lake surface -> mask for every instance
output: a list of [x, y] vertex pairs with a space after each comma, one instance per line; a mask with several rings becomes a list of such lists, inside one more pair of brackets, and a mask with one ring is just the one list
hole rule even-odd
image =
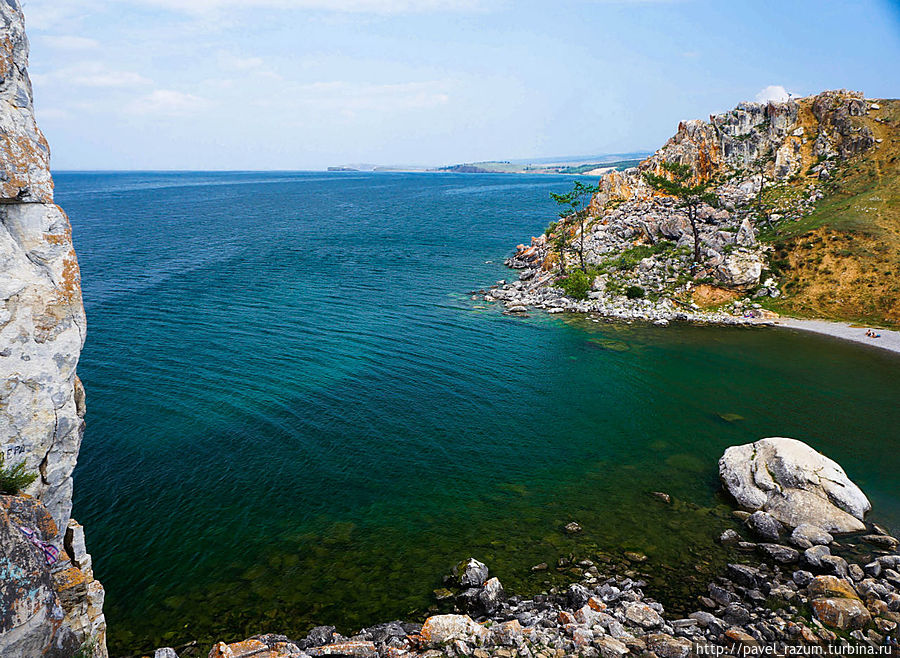
[[[773, 329], [625, 326], [538, 314], [515, 319], [467, 294], [512, 274], [501, 265], [516, 244], [540, 232], [556, 213], [548, 194], [571, 186], [565, 177], [448, 174], [202, 173], [58, 173], [57, 200], [71, 215], [90, 329], [79, 370], [88, 394], [87, 430], [76, 475], [74, 515], [85, 525], [96, 572], [106, 587], [111, 651], [118, 656], [199, 639], [237, 639], [263, 631], [298, 635], [316, 623], [334, 623], [345, 633], [375, 622], [425, 614], [442, 577], [456, 561], [472, 556], [482, 559], [512, 591], [540, 591], [549, 577], [529, 569], [568, 554], [620, 556], [627, 549], [647, 554], [651, 594], [690, 598], [704, 582], [696, 570], [714, 569], [725, 557], [712, 539], [733, 522], [718, 489], [716, 463], [725, 447], [769, 436], [799, 437], [838, 461], [874, 502], [872, 518], [900, 532], [900, 360], [896, 355], [823, 337]], [[664, 506], [648, 494], [656, 489], [671, 493], [676, 504]], [[585, 532], [569, 537], [560, 528], [575, 519]]]

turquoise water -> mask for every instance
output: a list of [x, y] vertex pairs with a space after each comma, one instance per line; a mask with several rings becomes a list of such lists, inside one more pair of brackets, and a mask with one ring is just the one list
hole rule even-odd
[[[119, 656], [194, 640], [233, 639], [263, 631], [299, 634], [314, 623], [335, 623], [344, 631], [392, 617], [423, 614], [448, 567], [470, 555], [486, 560], [512, 590], [541, 589], [548, 576], [530, 574], [529, 566], [567, 554], [620, 556], [625, 549], [645, 552], [658, 594], [689, 598], [701, 572], [725, 558], [711, 539], [732, 522], [717, 486], [716, 461], [726, 446], [777, 434], [803, 439], [840, 462], [871, 498], [876, 519], [900, 531], [900, 359], [895, 355], [808, 334], [760, 329], [625, 326], [541, 315], [511, 319], [465, 293], [511, 275], [501, 264], [514, 245], [540, 232], [555, 212], [548, 195], [571, 186], [563, 177], [467, 175], [276, 173], [59, 173], [56, 198], [71, 216], [82, 271], [89, 332], [79, 371], [88, 392], [87, 430], [76, 476], [75, 516], [86, 526], [96, 572], [106, 586], [111, 649]], [[647, 494], [655, 489], [670, 492], [677, 503], [665, 507]], [[586, 531], [570, 538], [559, 529], [576, 519]]]

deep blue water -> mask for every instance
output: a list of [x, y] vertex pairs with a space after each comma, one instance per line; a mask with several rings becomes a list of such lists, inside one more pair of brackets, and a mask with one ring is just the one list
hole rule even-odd
[[[76, 476], [75, 516], [85, 525], [97, 575], [106, 584], [112, 653], [127, 654], [192, 640], [232, 639], [263, 631], [299, 633], [314, 623], [335, 622], [344, 630], [426, 609], [443, 573], [470, 554], [488, 562], [512, 590], [543, 587], [528, 567], [570, 552], [641, 550], [688, 588], [697, 561], [716, 561], [714, 538], [729, 522], [727, 505], [717, 494], [716, 461], [726, 446], [777, 434], [805, 440], [840, 462], [873, 500], [875, 519], [900, 530], [900, 381], [897, 356], [824, 338], [776, 330], [612, 325], [556, 316], [507, 317], [466, 293], [512, 275], [501, 264], [516, 244], [540, 232], [556, 213], [548, 194], [570, 187], [564, 177], [450, 174], [198, 173], [62, 173], [56, 174], [57, 200], [71, 215], [90, 329], [79, 371], [88, 392], [87, 430]], [[660, 488], [676, 496], [676, 506], [657, 506], [646, 493]], [[567, 538], [559, 528], [573, 518], [586, 527], [581, 536]], [[744, 419], [726, 423], [719, 414], [738, 414]]]

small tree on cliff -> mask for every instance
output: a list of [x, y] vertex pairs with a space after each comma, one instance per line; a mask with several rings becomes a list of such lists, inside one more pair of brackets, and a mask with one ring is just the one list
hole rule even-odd
[[[586, 272], [586, 265], [584, 255], [585, 224], [589, 216], [589, 206], [592, 196], [599, 191], [599, 185], [588, 185], [576, 180], [571, 191], [565, 194], [551, 193], [551, 197], [560, 207], [559, 215], [561, 219], [557, 224], [555, 245], [559, 253], [561, 270], [565, 274], [565, 253], [570, 250], [578, 254], [581, 272]], [[576, 221], [578, 225], [578, 242], [574, 245], [570, 245], [568, 235], [569, 225]]]
[[694, 244], [693, 249], [693, 262], [692, 269], [696, 269], [700, 262], [700, 245], [699, 230], [697, 224], [697, 212], [701, 204], [706, 203], [713, 204], [716, 199], [715, 195], [709, 191], [712, 181], [700, 182], [695, 185], [690, 184], [693, 174], [690, 165], [673, 162], [663, 162], [661, 166], [665, 173], [662, 175], [648, 172], [644, 174], [644, 178], [649, 185], [655, 189], [679, 199], [681, 207], [686, 208], [693, 235]]

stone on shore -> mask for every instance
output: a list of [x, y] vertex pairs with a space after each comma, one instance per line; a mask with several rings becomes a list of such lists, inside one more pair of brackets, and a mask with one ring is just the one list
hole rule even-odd
[[761, 539], [772, 542], [777, 542], [784, 529], [781, 523], [775, 517], [768, 513], [760, 510], [753, 513], [746, 521], [747, 526], [755, 535]]
[[466, 615], [447, 614], [449, 615], [438, 615], [430, 617], [425, 621], [420, 634], [427, 645], [433, 648], [437, 648], [448, 643], [459, 640], [469, 644], [481, 644], [489, 637], [490, 632]]
[[833, 536], [821, 528], [808, 524], [801, 524], [795, 528], [791, 536], [791, 542], [800, 548], [806, 549], [816, 545], [829, 545], [833, 540]]
[[657, 628], [663, 624], [663, 619], [658, 613], [647, 605], [642, 603], [630, 603], [625, 606], [624, 612], [626, 620], [632, 624], [645, 629]]
[[792, 529], [805, 524], [813, 525], [830, 533], [858, 532], [866, 529], [862, 520], [871, 507], [869, 501], [838, 464], [802, 442], [795, 439], [776, 437], [728, 448], [719, 462], [719, 473], [724, 486], [743, 509], [765, 512]]
[[455, 568], [454, 573], [457, 583], [461, 587], [481, 587], [488, 579], [489, 571], [487, 566], [481, 562], [470, 557], [469, 559], [458, 564]]

